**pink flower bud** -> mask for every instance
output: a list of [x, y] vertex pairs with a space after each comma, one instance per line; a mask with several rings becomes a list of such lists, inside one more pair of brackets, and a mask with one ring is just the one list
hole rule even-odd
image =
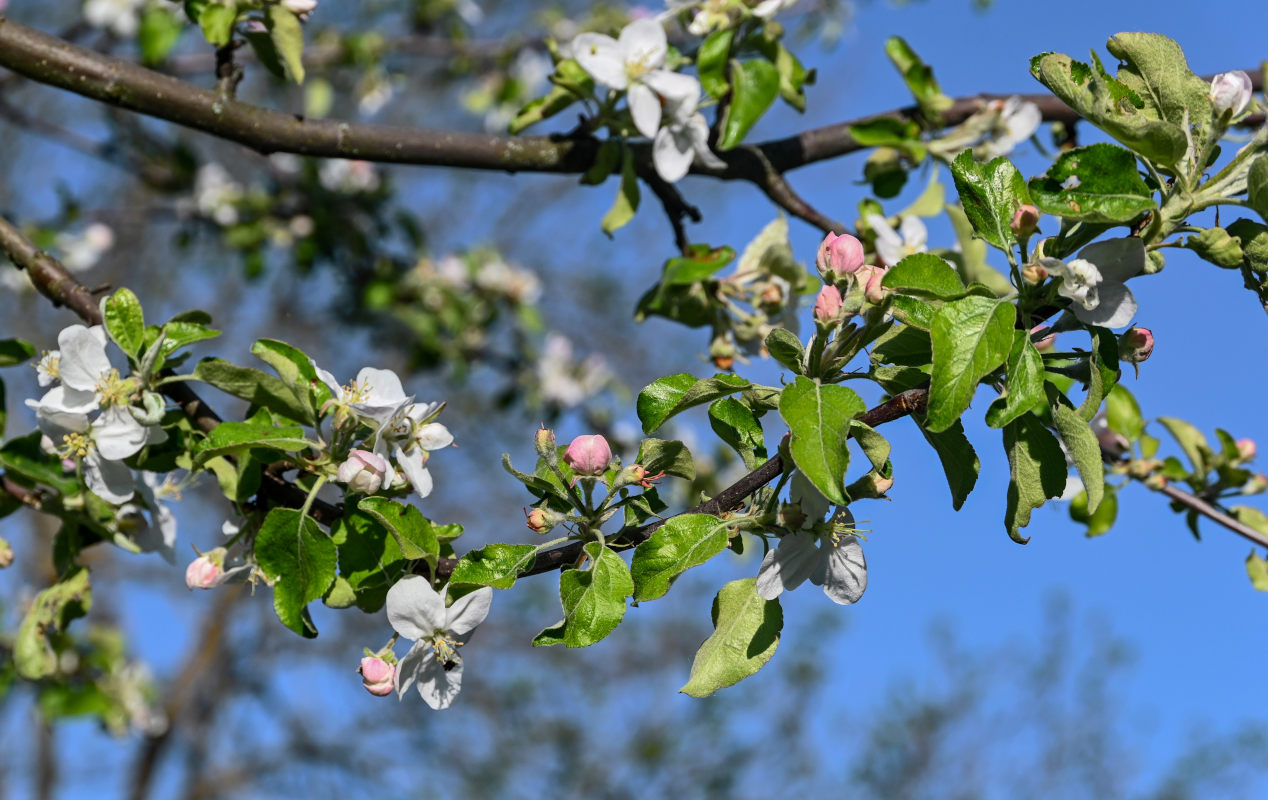
[[821, 322], [829, 322], [839, 317], [841, 313], [843, 304], [842, 297], [838, 289], [830, 284], [824, 286], [819, 293], [814, 306], [814, 318]]
[[373, 494], [382, 488], [385, 476], [389, 474], [390, 466], [384, 458], [372, 452], [360, 449], [353, 449], [338, 469], [336, 480], [347, 485], [349, 491], [367, 494]]
[[395, 665], [377, 656], [368, 656], [361, 659], [359, 671], [363, 679], [363, 685], [370, 694], [380, 697], [390, 695], [395, 689]]
[[530, 511], [526, 511], [527, 526], [536, 533], [545, 534], [564, 521], [565, 515], [559, 513], [549, 509], [541, 508], [534, 508]]
[[1144, 362], [1150, 357], [1154, 348], [1154, 338], [1152, 332], [1146, 328], [1138, 328], [1132, 327], [1119, 338], [1120, 356], [1121, 360], [1135, 364]]
[[1251, 101], [1253, 88], [1250, 77], [1244, 71], [1237, 70], [1218, 74], [1212, 79], [1209, 95], [1212, 102], [1217, 116], [1230, 111], [1232, 116], [1240, 115], [1247, 107]]
[[872, 478], [873, 486], [878, 495], [882, 495], [889, 491], [894, 486], [894, 479], [891, 477], [883, 477], [875, 474]]
[[564, 460], [573, 470], [577, 475], [588, 476], [600, 476], [605, 472], [612, 458], [610, 446], [601, 434], [577, 436], [571, 443], [564, 454]]
[[820, 245], [817, 257], [817, 266], [820, 274], [825, 276], [829, 273], [850, 274], [858, 271], [865, 263], [864, 249], [862, 243], [855, 237], [849, 234], [837, 235], [829, 232]]
[[863, 284], [866, 299], [872, 303], [879, 304], [885, 300], [885, 291], [881, 285], [883, 278], [887, 271], [887, 267], [877, 266], [866, 266], [859, 270], [856, 276]]
[[1037, 285], [1043, 282], [1048, 276], [1047, 270], [1035, 262], [1024, 266], [1022, 272], [1022, 277], [1025, 282], [1031, 285]]
[[1249, 461], [1255, 458], [1257, 451], [1256, 444], [1254, 440], [1248, 438], [1244, 438], [1236, 441], [1237, 450], [1242, 461]]
[[223, 574], [223, 565], [226, 552], [225, 548], [216, 548], [208, 553], [202, 554], [188, 565], [185, 575], [186, 584], [189, 589], [211, 589], [220, 584]]
[[1023, 204], [1016, 211], [1010, 225], [1012, 232], [1021, 240], [1036, 232], [1041, 212], [1034, 206], [1029, 204]]

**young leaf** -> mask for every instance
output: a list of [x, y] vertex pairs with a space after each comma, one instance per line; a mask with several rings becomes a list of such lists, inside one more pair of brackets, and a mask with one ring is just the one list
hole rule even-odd
[[695, 464], [690, 451], [683, 442], [675, 440], [664, 440], [653, 438], [644, 439], [640, 446], [637, 462], [645, 468], [649, 474], [663, 473], [688, 480], [694, 480], [696, 476]]
[[971, 150], [965, 150], [951, 164], [955, 185], [965, 212], [977, 235], [992, 245], [1006, 252], [1011, 252], [1016, 238], [1009, 227], [1018, 207], [1031, 201], [1025, 179], [1013, 164], [1001, 156], [986, 164], [976, 163]]
[[14, 366], [25, 362], [35, 356], [36, 350], [34, 346], [29, 343], [19, 339], [0, 340], [0, 367]]
[[1134, 442], [1143, 435], [1145, 424], [1139, 406], [1134, 397], [1127, 389], [1120, 385], [1116, 385], [1107, 397], [1106, 404], [1106, 420], [1109, 428], [1123, 436], [1130, 442]]
[[[228, 43], [232, 37], [234, 24], [236, 20], [238, 11], [235, 0], [220, 0], [216, 2], [199, 3], [200, 9], [195, 20], [199, 25], [207, 41], [215, 47], [220, 47]], [[186, 3], [187, 12], [191, 11], [191, 3]]]
[[636, 405], [638, 417], [642, 423], [644, 433], [651, 433], [661, 426], [667, 419], [687, 409], [749, 388], [750, 382], [733, 374], [721, 373], [710, 379], [698, 379], [686, 372], [658, 379], [650, 384], [639, 393]]
[[1158, 421], [1167, 429], [1176, 440], [1193, 466], [1193, 476], [1204, 476], [1209, 468], [1209, 459], [1205, 456], [1212, 452], [1205, 437], [1196, 427], [1181, 419], [1170, 417], [1159, 417]]
[[1200, 126], [1204, 129], [1209, 126], [1214, 115], [1209, 82], [1192, 73], [1179, 43], [1161, 34], [1126, 32], [1116, 34], [1107, 41], [1106, 49], [1122, 62], [1116, 78], [1142, 98], [1147, 116], [1165, 119], [1178, 126]]
[[1011, 349], [1016, 310], [1012, 304], [981, 296], [969, 296], [943, 305], [934, 315], [931, 331], [933, 361], [927, 419], [929, 430], [939, 432], [948, 429], [969, 406], [980, 380], [1006, 361]]
[[677, 577], [688, 569], [706, 562], [725, 549], [728, 538], [728, 523], [714, 516], [706, 514], [682, 514], [671, 518], [653, 533], [651, 537], [636, 548], [630, 567], [634, 583], [633, 599], [638, 602], [656, 599], [664, 595]]
[[274, 579], [274, 608], [280, 621], [289, 629], [307, 638], [314, 638], [318, 634], [306, 609], [307, 604], [322, 597], [335, 579], [337, 560], [336, 545], [311, 518], [302, 515], [298, 510], [278, 507], [271, 510], [262, 524], [255, 541], [255, 554], [260, 568], [269, 578]]
[[450, 584], [468, 584], [476, 586], [488, 586], [498, 589], [509, 589], [514, 585], [518, 577], [533, 565], [537, 550], [534, 545], [517, 545], [493, 543], [464, 554], [455, 566], [450, 579]]
[[1245, 563], [1247, 574], [1254, 588], [1259, 591], [1264, 592], [1268, 592], [1268, 560], [1259, 556], [1253, 551], [1248, 555]]
[[1098, 509], [1105, 491], [1104, 468], [1098, 439], [1088, 423], [1074, 410], [1064, 405], [1057, 404], [1052, 406], [1053, 423], [1067, 452], [1084, 484], [1087, 497], [1087, 510], [1094, 514]]
[[112, 295], [101, 300], [101, 309], [105, 327], [111, 338], [126, 354], [135, 359], [145, 339], [145, 328], [141, 306], [135, 294], [126, 288], [121, 288]]
[[180, 18], [166, 7], [149, 5], [145, 7], [141, 14], [137, 35], [142, 62], [148, 66], [156, 65], [164, 60], [178, 41], [184, 28]]
[[924, 437], [935, 450], [942, 465], [948, 484], [954, 509], [959, 510], [974, 487], [980, 470], [980, 461], [974, 449], [964, 433], [963, 426], [959, 420], [944, 431], [934, 433], [928, 430], [923, 416], [913, 415]]
[[804, 368], [805, 348], [798, 336], [785, 328], [777, 327], [771, 329], [765, 340], [765, 345], [772, 358], [796, 374], [804, 374]]
[[716, 595], [711, 609], [715, 631], [702, 645], [694, 659], [689, 680], [679, 692], [700, 698], [732, 685], [755, 673], [769, 661], [777, 649], [783, 624], [782, 609], [778, 600], [765, 600], [757, 594], [755, 577], [728, 582]]
[[993, 401], [986, 414], [985, 421], [990, 427], [999, 428], [1030, 411], [1045, 399], [1044, 388], [1044, 370], [1042, 358], [1030, 340], [1028, 331], [1013, 331], [1013, 343], [1007, 363], [1006, 395]]
[[844, 492], [844, 478], [849, 462], [849, 451], [846, 443], [852, 419], [866, 411], [865, 404], [854, 391], [839, 385], [823, 385], [799, 375], [794, 383], [787, 385], [781, 394], [779, 412], [791, 431], [790, 450], [794, 463], [826, 498], [837, 505], [849, 504]]
[[1088, 492], [1081, 492], [1070, 501], [1070, 512], [1071, 519], [1084, 525], [1087, 529], [1085, 534], [1088, 538], [1102, 535], [1110, 530], [1116, 520], [1118, 506], [1115, 489], [1112, 484], [1105, 484], [1105, 495], [1094, 513], [1088, 513]]
[[742, 458], [746, 467], [751, 470], [767, 458], [767, 454], [761, 423], [751, 409], [743, 403], [733, 397], [719, 398], [710, 405], [709, 414], [710, 426], [720, 439], [732, 447]]
[[1092, 337], [1093, 348], [1090, 355], [1088, 389], [1087, 395], [1077, 411], [1086, 420], [1090, 421], [1100, 409], [1103, 399], [1116, 385], [1119, 374], [1119, 356], [1117, 338], [1111, 330], [1093, 326], [1089, 331]]
[[319, 448], [318, 444], [304, 438], [304, 429], [299, 427], [276, 427], [248, 422], [222, 422], [209, 433], [206, 440], [199, 443], [195, 449], [193, 463], [196, 470], [217, 456], [231, 454], [258, 447], [290, 452], [300, 451], [310, 447]]
[[951, 299], [962, 296], [965, 291], [965, 287], [956, 271], [942, 259], [930, 253], [917, 253], [905, 257], [886, 272], [882, 280], [882, 286], [902, 293], [937, 299]]
[[602, 232], [610, 237], [617, 230], [625, 226], [634, 216], [640, 203], [640, 191], [631, 151], [627, 148], [623, 154], [620, 186], [613, 204], [603, 217], [600, 225]]
[[726, 79], [726, 71], [733, 32], [728, 29], [721, 29], [710, 34], [700, 45], [696, 58], [698, 75], [703, 90], [715, 99], [720, 99], [730, 91], [730, 86]]
[[197, 363], [193, 374], [196, 379], [207, 383], [227, 393], [274, 412], [291, 420], [310, 425], [316, 422], [311, 404], [307, 398], [301, 399], [280, 379], [257, 369], [239, 366], [219, 359], [208, 359]]
[[1019, 529], [1028, 525], [1033, 510], [1043, 505], [1047, 499], [1058, 497], [1063, 493], [1067, 477], [1065, 457], [1058, 442], [1034, 415], [1025, 415], [1003, 427], [1003, 441], [1010, 465], [1010, 483], [1007, 495], [1005, 525], [1011, 539], [1023, 544], [1030, 540], [1019, 535]]
[[297, 84], [303, 84], [305, 72], [302, 60], [303, 40], [302, 24], [294, 12], [279, 4], [267, 6], [265, 10], [265, 25], [272, 43], [278, 55], [287, 77]]
[[1268, 222], [1268, 155], [1260, 155], [1251, 162], [1247, 175], [1248, 204]]
[[572, 648], [589, 646], [606, 637], [622, 621], [626, 607], [626, 599], [634, 592], [634, 583], [629, 570], [620, 556], [597, 542], [585, 544], [584, 552], [590, 557], [590, 563], [584, 568], [568, 569], [560, 574], [560, 596], [565, 616], [562, 622], [543, 631], [534, 639], [534, 646], [562, 644]]
[[37, 680], [54, 675], [58, 669], [58, 656], [50, 642], [50, 636], [64, 634], [71, 621], [87, 614], [93, 604], [88, 570], [83, 567], [75, 567], [58, 582], [38, 593], [23, 618], [13, 643], [13, 661], [18, 675], [27, 680]]
[[724, 115], [721, 134], [716, 146], [717, 151], [727, 151], [739, 145], [749, 130], [771, 105], [779, 92], [780, 76], [775, 65], [766, 60], [756, 59], [744, 62], [730, 60], [730, 70], [732, 86], [732, 99]]
[[435, 530], [430, 520], [426, 519], [416, 507], [378, 496], [368, 496], [360, 500], [357, 507], [389, 531], [395, 540], [404, 558], [412, 560], [425, 560], [431, 567], [435, 568], [439, 554], [439, 544]]
[[1143, 214], [1157, 209], [1151, 190], [1140, 176], [1134, 155], [1129, 151], [1108, 142], [1062, 152], [1044, 176], [1031, 179], [1029, 189], [1034, 203], [1041, 211], [1068, 219], [1100, 224], [1129, 222]]
[[665, 264], [661, 281], [661, 286], [685, 285], [694, 284], [706, 280], [733, 260], [735, 256], [735, 250], [728, 246], [713, 248], [703, 244], [694, 244], [689, 247], [685, 255], [669, 259]]

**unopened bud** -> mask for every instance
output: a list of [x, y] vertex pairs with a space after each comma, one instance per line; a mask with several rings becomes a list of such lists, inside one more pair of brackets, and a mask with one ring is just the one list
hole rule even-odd
[[557, 448], [555, 435], [553, 430], [542, 427], [535, 432], [534, 439], [534, 444], [537, 455], [551, 465], [557, 464]]
[[[885, 291], [882, 286], [881, 283], [887, 270], [885, 267], [873, 266], [865, 284], [865, 296], [867, 300], [875, 304], [879, 304], [883, 302], [885, 298]], [[859, 274], [862, 275], [862, 269]]]
[[1037, 285], [1043, 282], [1048, 276], [1047, 270], [1037, 263], [1032, 263], [1024, 266], [1022, 272], [1022, 279], [1031, 285]]
[[336, 480], [347, 485], [349, 491], [366, 494], [374, 494], [383, 487], [385, 477], [394, 473], [386, 460], [373, 452], [354, 448], [338, 469]]
[[526, 511], [527, 526], [536, 533], [544, 535], [566, 519], [565, 515], [547, 508], [534, 508], [530, 511]]
[[783, 291], [779, 285], [772, 282], [762, 291], [759, 297], [759, 304], [766, 310], [777, 310], [782, 307], [784, 299]]
[[390, 695], [395, 687], [395, 665], [378, 656], [368, 656], [361, 659], [360, 666], [358, 670], [362, 677], [364, 686], [370, 694], [380, 697]]
[[186, 584], [189, 589], [212, 589], [222, 581], [224, 559], [227, 552], [225, 548], [221, 547], [200, 555], [188, 565], [185, 575]]
[[1244, 438], [1236, 441], [1237, 450], [1242, 461], [1249, 461], [1255, 458], [1257, 451], [1256, 444], [1254, 440], [1248, 438]]
[[1212, 102], [1217, 116], [1229, 111], [1233, 117], [1239, 115], [1247, 108], [1251, 100], [1253, 89], [1251, 79], [1245, 72], [1238, 70], [1217, 74], [1212, 80], [1209, 95]]
[[1168, 484], [1168, 480], [1162, 475], [1157, 473], [1152, 473], [1143, 482], [1145, 486], [1153, 490], [1160, 490]]
[[606, 471], [612, 459], [611, 447], [601, 434], [578, 436], [571, 442], [564, 455], [564, 460], [573, 470], [576, 474], [586, 476], [600, 476]]
[[1010, 229], [1018, 239], [1025, 239], [1034, 233], [1037, 229], [1040, 216], [1040, 212], [1034, 205], [1023, 204], [1016, 211], [1010, 224]]
[[1263, 493], [1268, 487], [1268, 477], [1263, 474], [1255, 474], [1242, 486], [1242, 493], [1246, 495], [1250, 495]]
[[840, 291], [834, 286], [829, 284], [824, 286], [820, 291], [814, 305], [814, 316], [817, 321], [827, 323], [838, 319], [841, 315], [843, 303]]
[[859, 270], [865, 263], [864, 249], [862, 243], [855, 237], [849, 234], [838, 235], [830, 232], [821, 243], [818, 253], [816, 263], [819, 272], [827, 281], [829, 273], [842, 274], [851, 274]]
[[894, 484], [894, 479], [891, 477], [886, 477], [878, 475], [873, 475], [872, 480], [873, 486], [878, 495], [883, 495], [891, 489]]
[[1154, 338], [1150, 329], [1133, 327], [1119, 337], [1120, 359], [1128, 363], [1138, 364], [1148, 360], [1154, 348]]

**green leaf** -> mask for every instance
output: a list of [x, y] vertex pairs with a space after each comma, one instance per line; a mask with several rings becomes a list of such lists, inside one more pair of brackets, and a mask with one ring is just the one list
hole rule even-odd
[[992, 402], [985, 416], [986, 423], [992, 428], [1000, 428], [1023, 414], [1029, 412], [1045, 400], [1043, 359], [1032, 343], [1028, 331], [1014, 331], [1012, 344], [1007, 363], [1006, 394]]
[[196, 470], [214, 457], [231, 454], [258, 447], [290, 452], [298, 452], [310, 447], [319, 448], [318, 444], [304, 438], [304, 430], [300, 427], [276, 427], [249, 422], [223, 422], [213, 428], [205, 440], [195, 446], [193, 463]]
[[[172, 320], [161, 327], [164, 337], [162, 345], [162, 356], [166, 358], [179, 349], [193, 343], [221, 336], [221, 332], [200, 323], [191, 321]], [[149, 326], [146, 330], [146, 344], [147, 348], [159, 339], [160, 328], [156, 326]]]
[[930, 431], [938, 432], [948, 429], [969, 406], [980, 380], [1005, 362], [1011, 349], [1016, 310], [1012, 304], [985, 297], [970, 296], [945, 304], [935, 312], [931, 330], [933, 361], [927, 419]]
[[925, 64], [905, 40], [897, 36], [888, 38], [885, 45], [885, 51], [903, 78], [925, 116], [934, 120], [954, 102], [942, 93], [933, 73], [932, 68]]
[[676, 578], [688, 569], [705, 563], [725, 549], [728, 539], [728, 523], [714, 516], [706, 514], [682, 514], [671, 518], [653, 533], [651, 537], [636, 548], [630, 567], [634, 583], [633, 598], [639, 602], [656, 599], [664, 595]]
[[1086, 420], [1090, 421], [1100, 409], [1103, 399], [1117, 383], [1119, 373], [1119, 358], [1117, 338], [1110, 329], [1093, 327], [1088, 330], [1092, 337], [1093, 348], [1090, 356], [1088, 388], [1087, 395], [1079, 408], [1080, 415]]
[[724, 114], [721, 133], [715, 149], [721, 152], [732, 149], [740, 144], [750, 129], [771, 105], [779, 92], [780, 76], [777, 67], [769, 61], [757, 59], [744, 62], [730, 60], [730, 70], [732, 86], [732, 99]]
[[1088, 510], [1092, 513], [1096, 512], [1104, 495], [1105, 487], [1103, 462], [1098, 439], [1088, 423], [1074, 410], [1064, 405], [1056, 404], [1051, 408], [1054, 426], [1085, 487]]
[[1170, 167], [1180, 161], [1187, 148], [1186, 132], [1179, 124], [1157, 119], [1144, 112], [1145, 103], [1140, 94], [1106, 73], [1098, 57], [1093, 53], [1093, 65], [1089, 66], [1062, 54], [1045, 53], [1032, 58], [1031, 71], [1034, 76], [1080, 115], [1135, 152], [1165, 167]]
[[1251, 162], [1247, 175], [1248, 204], [1268, 222], [1268, 155], [1260, 155]]
[[600, 225], [602, 232], [610, 237], [617, 230], [625, 226], [634, 216], [640, 203], [640, 191], [631, 151], [627, 148], [623, 154], [621, 173], [621, 182], [613, 204], [603, 217]]
[[779, 410], [791, 433], [790, 450], [794, 463], [826, 498], [837, 505], [849, 504], [843, 489], [845, 475], [849, 462], [847, 442], [851, 421], [866, 410], [865, 404], [854, 391], [839, 385], [823, 385], [799, 375], [794, 382], [786, 386], [781, 394]]
[[875, 364], [892, 364], [917, 367], [922, 367], [930, 364], [932, 360], [932, 347], [929, 332], [916, 327], [900, 324], [892, 327], [875, 340], [871, 353], [871, 361]]
[[778, 600], [765, 600], [757, 594], [755, 577], [728, 582], [716, 595], [711, 609], [715, 631], [702, 645], [694, 659], [689, 680], [680, 691], [694, 697], [706, 697], [723, 688], [731, 686], [758, 671], [770, 660], [778, 646], [783, 623], [782, 609]]
[[904, 153], [912, 160], [917, 162], [924, 159], [927, 149], [921, 138], [922, 132], [919, 124], [914, 120], [889, 117], [879, 117], [873, 119], [849, 125], [849, 133], [856, 143], [865, 147], [891, 147]]
[[1268, 559], [1261, 558], [1253, 551], [1247, 556], [1246, 563], [1246, 568], [1248, 576], [1254, 588], [1259, 591], [1268, 592]]
[[555, 72], [551, 77], [551, 82], [555, 84], [547, 95], [529, 102], [514, 118], [508, 128], [510, 134], [518, 134], [531, 125], [558, 114], [579, 100], [592, 94], [594, 85], [592, 77], [580, 65], [575, 59], [564, 59], [555, 66]]
[[19, 339], [0, 340], [0, 367], [9, 367], [23, 363], [32, 358], [36, 353], [35, 347], [29, 343]]
[[626, 608], [626, 599], [634, 592], [634, 583], [629, 571], [621, 557], [598, 542], [585, 544], [584, 551], [591, 560], [587, 568], [566, 569], [560, 576], [560, 597], [565, 616], [562, 622], [543, 631], [534, 639], [534, 646], [563, 644], [571, 648], [590, 646], [606, 637], [622, 621]]
[[752, 409], [733, 397], [719, 398], [710, 405], [709, 414], [710, 426], [719, 438], [734, 449], [742, 458], [746, 467], [751, 470], [767, 458], [763, 432], [760, 422]]
[[1193, 467], [1192, 476], [1204, 476], [1209, 469], [1209, 461], [1205, 455], [1211, 453], [1209, 445], [1205, 437], [1196, 427], [1181, 419], [1170, 417], [1159, 417], [1158, 421], [1170, 432], [1185, 453]]
[[318, 634], [306, 609], [308, 603], [323, 597], [335, 579], [337, 560], [336, 546], [330, 537], [323, 533], [316, 522], [296, 510], [278, 507], [271, 510], [261, 526], [256, 538], [254, 552], [260, 568], [274, 583], [274, 608], [280, 621], [289, 629], [307, 638], [314, 638]]
[[[197, 12], [196, 21], [199, 25], [207, 41], [215, 47], [220, 47], [228, 43], [232, 37], [233, 29], [237, 16], [237, 8], [234, 0], [215, 0], [201, 5], [201, 10]], [[193, 4], [187, 3], [186, 7], [188, 12]]]
[[999, 157], [986, 164], [976, 163], [971, 150], [965, 150], [952, 162], [951, 169], [964, 210], [977, 235], [992, 245], [1006, 252], [1011, 252], [1016, 238], [1009, 227], [1014, 215], [1020, 206], [1030, 203], [1030, 197], [1024, 177], [1008, 159]]
[[23, 618], [13, 643], [14, 665], [19, 676], [27, 680], [38, 680], [56, 675], [59, 665], [58, 652], [61, 648], [55, 648], [50, 638], [65, 634], [70, 622], [87, 614], [93, 604], [88, 569], [74, 566], [61, 580], [37, 594]]
[[730, 90], [730, 86], [726, 79], [726, 71], [733, 32], [727, 28], [711, 33], [701, 44], [696, 57], [697, 69], [702, 88], [715, 99], [723, 98]]
[[804, 374], [804, 368], [805, 348], [798, 336], [785, 328], [777, 327], [771, 329], [765, 340], [766, 347], [772, 358], [785, 367], [791, 370], [796, 374]]
[[980, 469], [980, 461], [974, 449], [964, 433], [963, 425], [958, 420], [943, 432], [933, 432], [927, 429], [924, 417], [920, 415], [912, 415], [919, 425], [922, 434], [938, 455], [948, 482], [954, 510], [959, 510], [975, 486]]
[[404, 558], [412, 560], [425, 560], [434, 570], [439, 556], [439, 543], [432, 522], [424, 517], [417, 507], [378, 496], [368, 496], [360, 500], [357, 507], [387, 529], [395, 540]]
[[693, 284], [706, 280], [733, 260], [736, 252], [728, 246], [713, 248], [700, 244], [690, 245], [686, 255], [669, 259], [665, 263], [661, 283], [665, 286]]
[[346, 508], [344, 513], [331, 527], [331, 538], [338, 550], [339, 580], [348, 583], [354, 594], [354, 603], [363, 611], [370, 613], [380, 610], [385, 602], [387, 590], [409, 571], [410, 562], [402, 554], [395, 538], [381, 525], [369, 516], [352, 508]]
[[1032, 179], [1029, 183], [1030, 193], [1034, 203], [1041, 211], [1068, 219], [1098, 224], [1109, 224], [1129, 222], [1148, 212], [1157, 210], [1152, 191], [1139, 175], [1135, 154], [1107, 142], [1062, 152], [1044, 176]]
[[143, 63], [148, 66], [153, 66], [163, 61], [178, 41], [183, 30], [183, 26], [178, 16], [162, 6], [149, 5], [145, 7], [141, 15], [138, 31], [138, 42]]
[[1106, 420], [1109, 428], [1125, 437], [1130, 442], [1136, 442], [1144, 432], [1145, 424], [1139, 407], [1133, 395], [1124, 386], [1116, 385], [1106, 399]]
[[126, 354], [135, 360], [145, 339], [145, 328], [141, 306], [136, 295], [126, 288], [120, 288], [112, 295], [101, 300], [101, 309], [105, 327], [111, 338]]
[[749, 388], [750, 382], [732, 374], [720, 373], [711, 379], [698, 379], [686, 372], [658, 379], [639, 392], [636, 405], [638, 417], [642, 423], [644, 433], [651, 433], [661, 426], [666, 420], [682, 411]]
[[257, 369], [239, 366], [219, 359], [208, 359], [197, 363], [193, 374], [195, 379], [205, 382], [229, 394], [248, 401], [254, 405], [268, 409], [291, 420], [310, 425], [315, 424], [311, 404], [306, 398], [301, 400], [282, 380]]
[[882, 286], [901, 293], [937, 299], [951, 299], [962, 296], [965, 291], [965, 287], [956, 271], [942, 259], [930, 253], [917, 253], [905, 257], [886, 272], [882, 280]]
[[806, 100], [803, 86], [814, 83], [814, 70], [807, 71], [804, 66], [796, 56], [781, 43], [778, 43], [774, 62], [779, 75], [779, 94], [784, 101], [800, 112], [804, 112]]
[[1239, 241], [1223, 228], [1216, 227], [1203, 230], [1196, 236], [1190, 236], [1185, 239], [1183, 246], [1192, 250], [1205, 260], [1225, 269], [1236, 269], [1242, 265], [1244, 255]]
[[1000, 297], [1010, 295], [1014, 290], [1008, 278], [992, 267], [986, 261], [987, 246], [984, 241], [974, 236], [972, 227], [962, 207], [957, 204], [945, 204], [944, 209], [955, 233], [960, 248], [958, 253], [954, 252], [946, 254], [947, 258], [955, 262], [961, 278], [968, 284], [979, 283], [986, 286]]
[[674, 440], [668, 441], [649, 437], [642, 442], [636, 462], [641, 464], [649, 474], [661, 473], [693, 481], [696, 476], [694, 461], [688, 448], [683, 442]]
[[1159, 33], [1116, 33], [1106, 44], [1107, 50], [1123, 63], [1118, 72], [1118, 80], [1142, 98], [1145, 114], [1151, 118], [1166, 120], [1178, 126], [1198, 126], [1208, 129], [1214, 115], [1209, 82], [1192, 73], [1179, 43]]
[[278, 54], [287, 77], [297, 84], [303, 84], [305, 72], [302, 60], [303, 42], [302, 24], [297, 15], [282, 5], [268, 5], [265, 10], [265, 25], [274, 48]]
[[291, 390], [292, 394], [301, 401], [307, 399], [314, 420], [322, 404], [331, 397], [330, 389], [319, 379], [315, 368], [309, 356], [297, 348], [284, 342], [271, 339], [260, 339], [252, 345], [251, 352], [271, 367]]
[[464, 554], [457, 562], [450, 578], [450, 584], [466, 584], [491, 587], [502, 590], [511, 588], [519, 576], [533, 566], [538, 548], [532, 545], [518, 545], [494, 543]]
[[1010, 477], [1005, 516], [1006, 529], [1013, 540], [1023, 544], [1030, 540], [1019, 535], [1019, 529], [1028, 525], [1033, 509], [1041, 507], [1048, 499], [1058, 497], [1063, 493], [1067, 478], [1065, 456], [1054, 436], [1032, 415], [1025, 415], [1003, 427], [1003, 441], [1010, 465]]
[[1070, 515], [1073, 520], [1087, 526], [1086, 534], [1088, 538], [1102, 535], [1110, 530], [1116, 520], [1118, 506], [1116, 492], [1112, 484], [1105, 484], [1106, 492], [1104, 497], [1094, 513], [1088, 513], [1088, 495], [1086, 491], [1078, 493], [1070, 503]]
[[[1258, 274], [1268, 272], [1268, 227], [1249, 219], [1242, 218], [1226, 226], [1228, 232], [1239, 239], [1245, 265]], [[1265, 174], [1265, 190], [1268, 194], [1268, 174]]]
[[24, 485], [41, 484], [50, 486], [65, 496], [78, 492], [78, 481], [73, 475], [69, 476], [65, 475], [60, 457], [55, 454], [45, 453], [40, 446], [41, 432], [37, 430], [27, 435], [9, 440], [0, 449], [0, 466], [4, 467], [6, 475]]

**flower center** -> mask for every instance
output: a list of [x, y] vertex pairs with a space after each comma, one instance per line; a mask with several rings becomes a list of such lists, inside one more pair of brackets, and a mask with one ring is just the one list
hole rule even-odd
[[73, 458], [78, 459], [86, 457], [93, 450], [93, 444], [90, 438], [84, 433], [73, 432], [64, 435], [63, 440], [63, 446], [60, 454], [65, 458]]
[[445, 671], [450, 671], [462, 661], [456, 649], [464, 643], [438, 630], [433, 636], [431, 643], [436, 660], [441, 664]]
[[60, 379], [59, 369], [60, 363], [60, 353], [55, 351], [53, 352], [45, 351], [42, 355], [42, 357], [36, 366], [37, 372], [45, 374], [54, 379]]
[[344, 402], [350, 404], [366, 401], [370, 395], [372, 387], [365, 383], [359, 383], [355, 380], [343, 387], [344, 398]]
[[95, 385], [94, 390], [100, 401], [100, 404], [104, 407], [128, 404], [134, 388], [133, 381], [122, 379], [117, 369], [111, 368], [100, 376]]

